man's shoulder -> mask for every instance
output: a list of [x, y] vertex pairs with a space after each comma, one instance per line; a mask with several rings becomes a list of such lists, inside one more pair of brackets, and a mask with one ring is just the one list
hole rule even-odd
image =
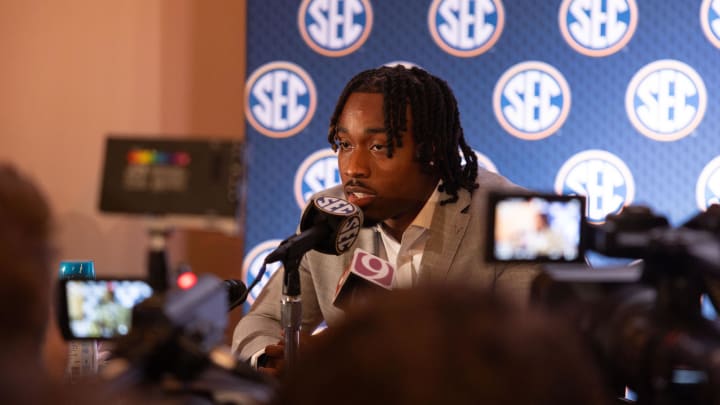
[[479, 167], [476, 182], [479, 187], [477, 188], [485, 193], [492, 190], [510, 190], [521, 191], [525, 189], [510, 181], [509, 179], [497, 173], [491, 172]]
[[514, 183], [507, 178], [499, 174], [482, 169], [479, 170], [476, 180], [477, 188], [472, 191], [470, 198], [472, 205], [480, 205], [484, 207], [484, 203], [487, 199], [489, 193], [494, 191], [511, 192], [526, 192], [526, 189]]
[[459, 201], [458, 202], [462, 212], [466, 213], [470, 211], [484, 213], [487, 206], [488, 194], [494, 191], [507, 192], [528, 192], [526, 189], [514, 183], [502, 175], [482, 169], [479, 170], [476, 180], [477, 188], [470, 192], [464, 189], [460, 191]]

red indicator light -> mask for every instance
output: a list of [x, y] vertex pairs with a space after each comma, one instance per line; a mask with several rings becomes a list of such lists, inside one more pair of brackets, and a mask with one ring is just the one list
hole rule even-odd
[[194, 273], [190, 272], [186, 272], [179, 275], [176, 282], [178, 287], [184, 290], [190, 289], [195, 285], [197, 281], [197, 277]]

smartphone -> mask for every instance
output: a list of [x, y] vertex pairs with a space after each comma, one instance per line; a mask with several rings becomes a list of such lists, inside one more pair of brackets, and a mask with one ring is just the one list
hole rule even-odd
[[132, 308], [153, 294], [153, 290], [146, 281], [139, 279], [106, 278], [93, 280], [60, 280], [58, 285], [59, 295], [58, 315], [60, 328], [63, 336], [66, 340], [96, 339], [101, 340], [114, 339], [129, 333], [132, 326]]
[[488, 199], [486, 245], [486, 259], [490, 262], [562, 262], [575, 263], [584, 261], [584, 248], [583, 223], [585, 219], [585, 197], [551, 194], [491, 192]]

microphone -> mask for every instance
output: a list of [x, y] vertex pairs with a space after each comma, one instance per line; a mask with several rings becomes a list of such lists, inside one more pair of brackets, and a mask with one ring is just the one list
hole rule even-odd
[[343, 274], [340, 279], [337, 286], [333, 303], [337, 307], [341, 309], [346, 310], [352, 306], [365, 303], [373, 296], [379, 293], [391, 291], [396, 268], [389, 262], [371, 254], [359, 248], [356, 248], [350, 265]]
[[228, 304], [228, 312], [244, 302], [247, 296], [247, 288], [243, 282], [239, 280], [233, 279], [228, 279], [223, 281], [224, 286], [227, 290]]
[[281, 301], [281, 323], [283, 327], [285, 345], [284, 354], [286, 370], [292, 370], [295, 366], [300, 338], [300, 327], [302, 316], [301, 290], [299, 268], [300, 259], [309, 250], [314, 249], [322, 253], [340, 255], [349, 249], [354, 243], [360, 231], [363, 220], [362, 212], [358, 207], [343, 199], [321, 196], [313, 199], [307, 206], [302, 215], [300, 226], [300, 233], [292, 236], [281, 243], [276, 250], [269, 254], [265, 259], [264, 264], [282, 260], [284, 266], [283, 275], [283, 295]]
[[347, 251], [354, 243], [359, 233], [363, 220], [362, 211], [355, 205], [343, 199], [325, 196], [321, 196], [314, 199], [308, 204], [301, 218], [300, 233], [292, 236], [283, 241], [276, 250], [269, 254], [265, 259], [265, 264], [292, 258], [299, 258], [311, 249], [327, 254], [339, 255]]

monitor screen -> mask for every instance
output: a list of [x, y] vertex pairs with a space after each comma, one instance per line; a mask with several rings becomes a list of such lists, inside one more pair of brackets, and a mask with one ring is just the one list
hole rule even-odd
[[584, 220], [584, 196], [562, 196], [546, 194], [509, 194], [493, 193], [489, 197], [487, 258], [491, 261], [568, 262], [578, 262], [583, 260], [582, 224]]
[[146, 138], [119, 136], [109, 136], [106, 145], [99, 210], [110, 213], [227, 217], [235, 220], [238, 209], [242, 204], [245, 166], [242, 142], [237, 140]]

